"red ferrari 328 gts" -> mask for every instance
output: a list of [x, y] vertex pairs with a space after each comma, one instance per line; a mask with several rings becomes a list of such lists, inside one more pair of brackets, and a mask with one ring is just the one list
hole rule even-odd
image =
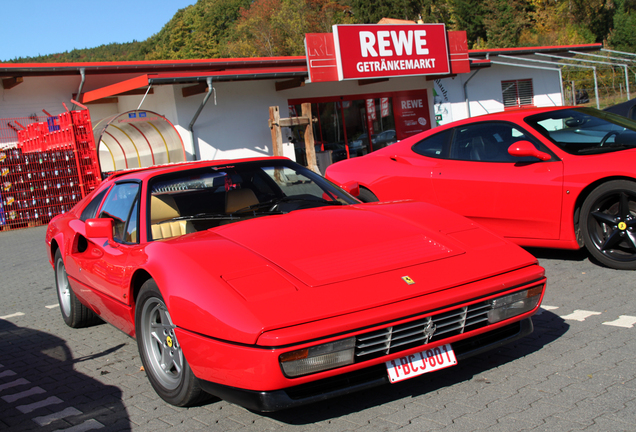
[[52, 219], [45, 237], [54, 271], [62, 316], [70, 327], [82, 327], [103, 319], [136, 339], [140, 356], [150, 383], [164, 400], [179, 407], [203, 402], [209, 393], [259, 411], [274, 411], [409, 378], [452, 365], [468, 357], [522, 337], [533, 331], [531, 317], [539, 308], [546, 282], [543, 269], [529, 253], [454, 213], [429, 204], [412, 202], [365, 204], [305, 168], [283, 158], [197, 162], [135, 170], [113, 174], [69, 212]]
[[338, 184], [359, 183], [361, 189], [360, 198], [365, 201], [413, 199], [436, 204], [465, 216], [522, 246], [572, 249], [587, 248], [592, 256], [606, 266], [619, 269], [636, 269], [636, 123], [624, 117], [588, 108], [557, 107], [509, 111], [472, 118], [440, 126], [365, 156], [337, 163], [327, 168], [326, 177]]

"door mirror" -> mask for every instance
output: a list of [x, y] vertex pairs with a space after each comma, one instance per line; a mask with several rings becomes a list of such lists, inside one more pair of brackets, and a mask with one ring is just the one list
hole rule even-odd
[[114, 242], [113, 237], [113, 219], [109, 218], [100, 218], [98, 219], [87, 219], [85, 225], [85, 229], [86, 237], [91, 239], [102, 238], [106, 238], [111, 245]]
[[531, 156], [543, 161], [551, 160], [551, 156], [547, 153], [539, 151], [533, 144], [528, 141], [524, 140], [520, 140], [511, 145], [508, 150], [509, 154], [516, 157], [527, 157]]
[[339, 186], [351, 195], [355, 197], [359, 196], [360, 192], [360, 190], [359, 183], [355, 182], [350, 182]]

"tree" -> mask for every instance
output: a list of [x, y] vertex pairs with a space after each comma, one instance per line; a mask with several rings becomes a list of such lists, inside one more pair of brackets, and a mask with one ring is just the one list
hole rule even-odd
[[506, 48], [518, 46], [520, 37], [523, 31], [531, 26], [530, 13], [533, 7], [525, 0], [494, 0], [484, 4], [484, 10], [485, 14], [483, 20], [486, 30], [487, 46], [495, 48]]
[[619, 3], [617, 12], [613, 19], [614, 27], [609, 36], [609, 42], [614, 49], [621, 51], [636, 52], [636, 0], [624, 0]]
[[239, 17], [241, 9], [249, 6], [251, 0], [198, 0], [196, 4], [180, 10], [175, 15], [162, 29], [158, 34], [152, 37], [153, 43], [153, 50], [145, 57], [149, 59], [176, 59], [213, 58], [221, 56], [221, 45]]
[[347, 23], [351, 22], [346, 12], [346, 8], [331, 0], [256, 0], [247, 8], [241, 8], [240, 17], [233, 29], [223, 51], [224, 55], [231, 57], [264, 57], [294, 55], [304, 55], [304, 37], [305, 33], [324, 32], [330, 32], [333, 24]]
[[383, 18], [391, 18], [417, 21], [424, 7], [424, 0], [351, 0], [351, 7], [354, 19], [357, 23], [372, 24], [376, 23]]
[[452, 10], [452, 16], [453, 20], [452, 27], [455, 30], [465, 30], [467, 37], [469, 47], [470, 47], [486, 39], [487, 35], [486, 27], [484, 24], [484, 19], [485, 11], [484, 2], [480, 0], [449, 0]]

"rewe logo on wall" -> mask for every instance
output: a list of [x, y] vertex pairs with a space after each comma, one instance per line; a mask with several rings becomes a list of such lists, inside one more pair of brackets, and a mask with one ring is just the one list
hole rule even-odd
[[378, 31], [376, 38], [376, 33], [368, 31], [360, 31], [359, 33], [361, 52], [362, 57], [376, 57], [380, 56], [385, 57], [389, 57], [395, 55], [400, 56], [403, 54], [412, 55], [414, 47], [417, 55], [429, 55], [429, 50], [425, 47], [427, 43], [425, 38], [426, 34], [426, 30], [406, 31], [403, 30], [399, 31]]
[[420, 75], [445, 75], [471, 72], [465, 31], [452, 31], [446, 32], [444, 24], [405, 24], [400, 25], [341, 25], [333, 26], [333, 33], [309, 33], [305, 35], [305, 46], [310, 82], [320, 82], [359, 79], [400, 77]]
[[334, 40], [339, 80], [421, 75], [450, 74], [450, 65], [446, 33], [444, 24], [416, 24], [412, 25], [338, 25], [333, 27]]

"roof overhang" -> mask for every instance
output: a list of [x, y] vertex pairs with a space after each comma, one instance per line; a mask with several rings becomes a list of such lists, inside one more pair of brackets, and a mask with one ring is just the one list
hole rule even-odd
[[233, 59], [176, 60], [146, 61], [102, 62], [56, 63], [0, 63], [0, 77], [7, 76], [46, 76], [77, 75], [83, 69], [87, 75], [108, 74], [172, 73], [198, 71], [222, 71], [236, 69], [252, 69], [303, 66], [307, 64], [304, 56], [289, 56], [284, 57], [247, 58]]
[[291, 78], [301, 76], [307, 76], [307, 70], [306, 66], [294, 67], [278, 67], [243, 69], [238, 69], [210, 72], [165, 73], [153, 74], [145, 74], [107, 86], [84, 93], [81, 102], [88, 103], [108, 97], [117, 95], [152, 85], [197, 84], [202, 82], [206, 82], [210, 78], [217, 82], [222, 81], [256, 80], [261, 79], [272, 79]]
[[597, 51], [603, 48], [603, 43], [597, 43], [593, 44], [572, 45], [554, 46], [530, 47], [491, 49], [487, 49], [469, 50], [469, 57], [472, 59], [487, 57], [503, 54], [504, 55], [530, 55], [538, 53], [562, 53], [565, 55], [573, 56], [574, 54], [568, 52], [572, 51], [581, 52]]

